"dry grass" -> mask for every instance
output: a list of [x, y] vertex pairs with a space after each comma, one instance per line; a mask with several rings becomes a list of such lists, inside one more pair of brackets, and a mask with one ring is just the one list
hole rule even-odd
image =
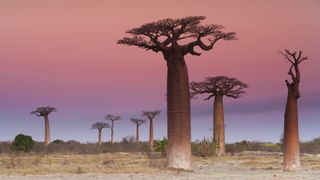
[[[92, 174], [142, 174], [151, 176], [160, 173], [169, 176], [180, 173], [165, 168], [166, 164], [166, 160], [159, 155], [155, 154], [139, 153], [106, 153], [102, 154], [87, 154], [82, 155], [76, 154], [71, 154], [67, 155], [63, 154], [35, 155], [0, 155], [0, 175], [34, 175], [57, 174], [73, 174], [77, 175]], [[246, 175], [250, 174], [255, 177], [255, 175], [265, 174], [266, 177], [270, 177], [276, 174], [287, 178], [288, 174], [283, 174], [281, 167], [282, 158], [279, 154], [269, 155], [240, 154], [236, 156], [214, 157], [193, 157], [194, 167], [194, 172], [191, 176], [202, 178], [211, 177], [215, 175], [223, 177]], [[314, 156], [301, 156], [301, 163], [303, 168], [303, 172], [313, 172], [320, 176], [320, 157]]]
[[67, 155], [62, 154], [56, 155], [15, 155], [17, 156], [9, 155], [0, 155], [0, 174], [5, 175], [21, 174], [22, 175], [29, 174], [33, 175], [38, 174], [72, 173], [76, 174], [91, 173], [135, 173], [139, 172], [144, 173], [152, 173], [160, 170], [158, 168], [163, 168], [165, 163], [165, 159], [154, 158], [150, 158], [146, 154], [138, 153], [106, 153], [102, 154], [98, 154], [82, 155], [77, 154]]

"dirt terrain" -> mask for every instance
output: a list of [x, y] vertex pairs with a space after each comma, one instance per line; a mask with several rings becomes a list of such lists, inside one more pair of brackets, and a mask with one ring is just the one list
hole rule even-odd
[[292, 173], [282, 171], [281, 166], [282, 157], [278, 153], [244, 152], [233, 156], [219, 157], [193, 157], [193, 171], [191, 172], [169, 169], [165, 168], [166, 162], [159, 154], [135, 153], [110, 153], [86, 155], [71, 154], [27, 155], [0, 155], [0, 180], [7, 180], [48, 179], [50, 180], [63, 179], [99, 179], [126, 180], [139, 179], [144, 180], [151, 179], [155, 180], [166, 179], [257, 179], [320, 179], [320, 156], [312, 155], [305, 155], [301, 156], [301, 163], [302, 167], [301, 171]]

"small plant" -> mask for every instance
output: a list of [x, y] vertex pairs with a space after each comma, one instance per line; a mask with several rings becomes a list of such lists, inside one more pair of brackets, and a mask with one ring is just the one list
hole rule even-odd
[[192, 144], [192, 151], [194, 155], [204, 157], [213, 156], [215, 153], [217, 148], [217, 144], [213, 141], [213, 138], [205, 138], [205, 137], [200, 141], [198, 141]]
[[164, 157], [166, 157], [166, 153], [168, 152], [166, 152], [168, 141], [166, 137], [162, 137], [164, 138], [161, 140], [155, 141], [154, 150], [157, 152], [161, 152]]
[[29, 152], [33, 147], [34, 146], [34, 142], [31, 136], [20, 134], [16, 136], [14, 141], [11, 146], [11, 149], [14, 151], [25, 152]]

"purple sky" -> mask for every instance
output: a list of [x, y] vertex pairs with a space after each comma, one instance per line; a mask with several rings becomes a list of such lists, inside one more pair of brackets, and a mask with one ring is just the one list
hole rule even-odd
[[[135, 126], [129, 121], [130, 117], [141, 118], [141, 110], [162, 110], [162, 115], [155, 120], [155, 137], [160, 138], [166, 135], [166, 65], [161, 55], [133, 47], [116, 45], [117, 40], [123, 37], [127, 29], [139, 26], [145, 23], [169, 17], [178, 18], [193, 15], [205, 15], [208, 19], [203, 23], [214, 23], [224, 25], [227, 31], [237, 31], [238, 41], [218, 42], [213, 51], [205, 52], [199, 57], [187, 56], [190, 81], [199, 81], [208, 76], [228, 75], [249, 84], [246, 96], [237, 100], [225, 98], [226, 142], [232, 142], [246, 139], [278, 142], [283, 130], [283, 117], [287, 91], [284, 80], [288, 78], [287, 73], [289, 66], [277, 52], [285, 48], [302, 50], [309, 59], [301, 65], [302, 76], [301, 89], [302, 96], [299, 103], [300, 136], [302, 140], [309, 140], [320, 136], [320, 93], [320, 86], [318, 82], [320, 67], [319, 55], [320, 39], [320, 1], [314, 0], [299, 1], [295, 0], [245, 1], [178, 0], [173, 2], [169, 0], [158, 1], [142, 0], [138, 2], [119, 0], [101, 1], [97, 0], [87, 1], [32, 1], [24, 2], [16, 0], [0, 1], [0, 141], [12, 140], [18, 133], [29, 134], [41, 142], [44, 138], [44, 124], [43, 119], [28, 114], [37, 107], [49, 105], [57, 107], [58, 111], [50, 116], [52, 139], [74, 140], [96, 142], [97, 132], [90, 129], [91, 124], [98, 121], [104, 121], [104, 116], [109, 113], [123, 116], [123, 120], [116, 122], [115, 138], [120, 141], [122, 137], [135, 134]], [[212, 116], [212, 101], [205, 101], [200, 97], [192, 101], [192, 140], [211, 136]], [[148, 124], [141, 126], [141, 140], [147, 140]], [[105, 140], [108, 134], [104, 133]]]

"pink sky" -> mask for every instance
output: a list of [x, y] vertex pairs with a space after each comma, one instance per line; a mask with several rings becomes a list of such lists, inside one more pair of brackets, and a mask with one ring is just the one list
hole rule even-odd
[[[301, 113], [302, 122], [320, 117], [314, 107], [320, 108], [319, 99], [320, 86], [318, 81], [320, 66], [318, 50], [320, 46], [320, 1], [314, 0], [300, 1], [296, 0], [268, 1], [215, 1], [207, 0], [199, 1], [185, 0], [171, 1], [167, 0], [161, 1], [142, 0], [136, 1], [114, 0], [102, 1], [98, 0], [84, 1], [67, 0], [53, 1], [27, 1], [9, 0], [0, 2], [0, 120], [0, 132], [8, 132], [1, 140], [12, 139], [19, 131], [31, 134], [42, 140], [42, 124], [28, 113], [36, 107], [44, 105], [55, 105], [59, 111], [51, 119], [53, 138], [75, 139], [95, 141], [95, 133], [89, 130], [90, 124], [103, 119], [104, 115], [108, 113], [123, 114], [126, 122], [129, 117], [136, 116], [144, 109], [161, 109], [165, 112], [165, 102], [166, 68], [162, 55], [136, 48], [117, 45], [117, 40], [124, 36], [127, 29], [167, 17], [176, 18], [194, 15], [204, 15], [208, 19], [203, 23], [214, 23], [224, 25], [227, 31], [236, 31], [238, 41], [221, 42], [211, 51], [205, 52], [199, 57], [186, 56], [191, 81], [201, 80], [207, 76], [225, 75], [236, 77], [250, 85], [246, 96], [236, 101], [227, 100], [227, 104], [232, 104], [236, 110], [236, 105], [251, 104], [262, 107], [270, 100], [281, 103], [279, 107], [284, 104], [286, 93], [285, 79], [288, 65], [281, 57], [277, 51], [287, 48], [294, 50], [301, 49], [310, 60], [302, 64], [301, 105], [304, 109]], [[201, 135], [201, 129], [211, 126], [211, 114], [205, 114], [200, 117], [193, 117], [194, 128], [193, 133], [194, 138], [210, 135], [210, 131]], [[283, 109], [279, 109], [276, 114], [260, 113], [261, 118], [273, 122], [270, 127], [274, 126], [277, 138], [281, 133]], [[257, 112], [253, 111], [241, 116], [230, 115], [230, 128], [236, 132], [236, 118], [254, 120]], [[212, 103], [198, 99], [192, 102], [194, 107], [206, 107], [210, 110]], [[159, 125], [158, 138], [165, 134], [165, 115]], [[68, 126], [77, 123], [79, 128], [72, 131], [63, 130], [60, 124]], [[247, 136], [242, 133], [227, 136], [230, 142]], [[77, 137], [82, 130], [87, 132], [89, 138]], [[313, 131], [314, 124], [310, 123], [310, 127], [306, 126], [304, 131]], [[264, 137], [253, 133], [252, 139]], [[125, 137], [125, 129], [117, 138]], [[320, 134], [311, 133], [306, 139]], [[61, 131], [65, 132], [65, 136], [56, 135]], [[36, 125], [26, 129], [28, 123]], [[9, 132], [4, 130], [8, 128], [17, 130]], [[274, 136], [263, 140], [275, 140]], [[303, 112], [308, 112], [305, 118]], [[122, 122], [124, 126], [131, 126], [126, 124]], [[202, 120], [197, 123], [197, 118]]]

